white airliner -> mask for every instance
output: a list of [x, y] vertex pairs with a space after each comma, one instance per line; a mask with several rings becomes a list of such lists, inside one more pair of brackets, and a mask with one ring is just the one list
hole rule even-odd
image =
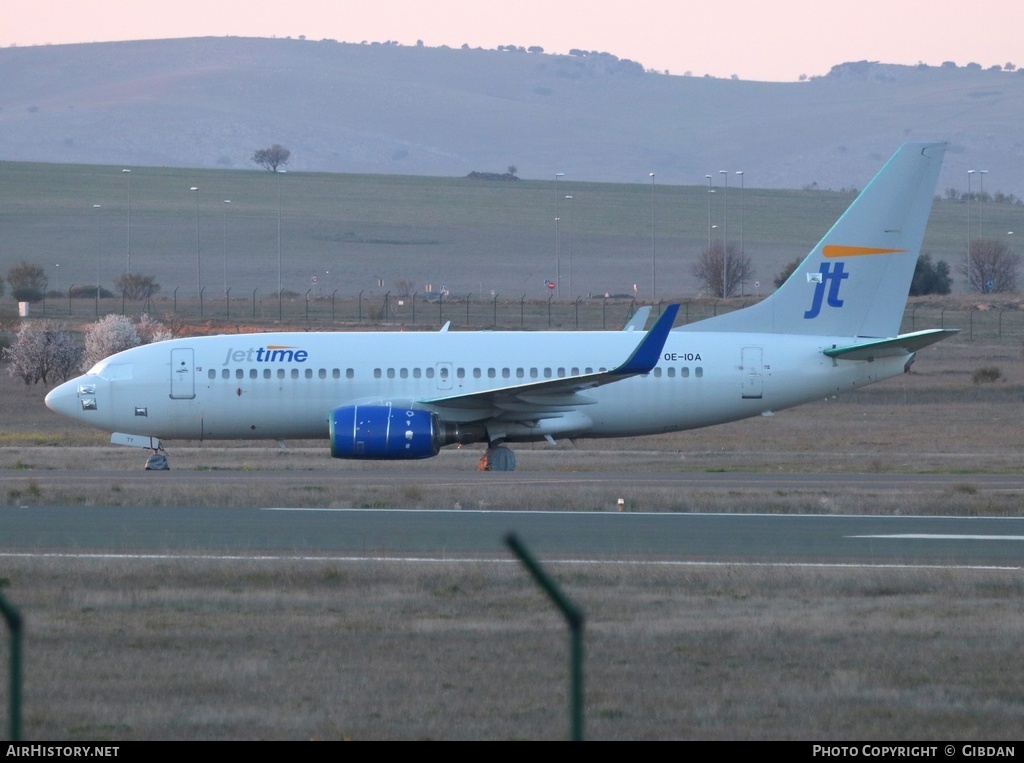
[[953, 330], [930, 330], [898, 335], [945, 148], [940, 142], [903, 145], [777, 292], [751, 307], [672, 329], [679, 306], [669, 305], [649, 331], [581, 332], [455, 332], [415, 333], [274, 333], [183, 338], [142, 346], [112, 355], [46, 395], [50, 409], [112, 433], [111, 442], [153, 449], [147, 468], [167, 468], [161, 440], [328, 438], [334, 458], [394, 460], [432, 457], [448, 444], [487, 443], [480, 467], [512, 471], [516, 461], [506, 442], [635, 436], [691, 429], [745, 418], [837, 394], [906, 372], [918, 350], [952, 334]]

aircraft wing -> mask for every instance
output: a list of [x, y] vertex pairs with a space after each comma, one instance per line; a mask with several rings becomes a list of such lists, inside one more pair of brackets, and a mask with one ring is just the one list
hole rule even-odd
[[504, 412], [540, 415], [568, 411], [595, 401], [579, 393], [631, 377], [648, 373], [656, 366], [679, 309], [679, 304], [670, 304], [624, 362], [611, 370], [513, 385], [468, 393], [463, 393], [418, 400], [420, 403], [449, 408], [488, 411], [492, 416]]
[[892, 338], [870, 341], [860, 344], [843, 347], [834, 347], [823, 351], [825, 355], [834, 358], [848, 360], [865, 360], [870, 361], [878, 358], [887, 357], [912, 353], [957, 333], [959, 329], [934, 329], [920, 331], [902, 335]]

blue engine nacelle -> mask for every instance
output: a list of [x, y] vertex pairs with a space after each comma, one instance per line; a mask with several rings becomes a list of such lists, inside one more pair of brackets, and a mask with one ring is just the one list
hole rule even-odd
[[352, 459], [420, 459], [436, 456], [445, 443], [440, 422], [436, 413], [429, 411], [383, 404], [342, 406], [332, 412], [329, 420], [332, 457]]

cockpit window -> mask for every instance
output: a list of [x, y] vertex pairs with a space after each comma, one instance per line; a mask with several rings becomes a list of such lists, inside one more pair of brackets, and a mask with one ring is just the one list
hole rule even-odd
[[129, 363], [119, 363], [115, 364], [110, 364], [101, 367], [101, 364], [97, 364], [89, 373], [96, 373], [102, 378], [111, 381], [129, 380], [133, 378], [133, 366]]

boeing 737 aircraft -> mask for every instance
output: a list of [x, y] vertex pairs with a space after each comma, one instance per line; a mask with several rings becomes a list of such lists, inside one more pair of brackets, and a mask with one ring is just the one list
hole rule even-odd
[[906, 372], [919, 350], [952, 334], [952, 329], [898, 334], [946, 146], [941, 143], [913, 143], [902, 146], [783, 285], [767, 299], [744, 309], [673, 329], [678, 305], [668, 307], [649, 331], [581, 332], [500, 332], [368, 333], [274, 333], [183, 338], [142, 346], [112, 355], [46, 395], [51, 410], [113, 433], [110, 441], [154, 450], [146, 468], [167, 468], [161, 440], [179, 438], [195, 440], [325, 438], [336, 458], [394, 460], [432, 457], [448, 444], [487, 443], [481, 466], [494, 470], [514, 470], [515, 458], [507, 443], [545, 440], [634, 436], [691, 429], [745, 418], [837, 394]]

